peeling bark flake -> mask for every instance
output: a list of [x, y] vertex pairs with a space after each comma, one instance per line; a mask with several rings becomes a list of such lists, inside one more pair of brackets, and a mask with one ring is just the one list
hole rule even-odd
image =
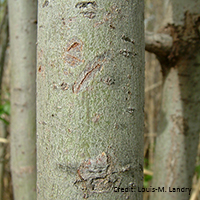
[[89, 159], [83, 162], [82, 162], [77, 171], [77, 179], [74, 184], [84, 192], [83, 196], [84, 198], [88, 198], [93, 193], [99, 193], [110, 192], [113, 188], [114, 187], [119, 187], [121, 180], [120, 173], [126, 172], [130, 170], [131, 166], [130, 164], [126, 165], [127, 166], [119, 167], [117, 168], [114, 164], [110, 155], [104, 152], [103, 152], [95, 158], [93, 159]]
[[83, 16], [88, 18], [91, 19], [95, 18], [96, 16], [96, 11], [98, 6], [97, 5], [95, 1], [82, 1], [84, 2], [80, 2], [75, 5], [75, 9], [76, 8], [80, 10], [80, 14], [83, 14]]

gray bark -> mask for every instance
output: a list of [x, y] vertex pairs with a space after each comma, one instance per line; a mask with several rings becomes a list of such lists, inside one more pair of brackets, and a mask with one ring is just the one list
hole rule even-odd
[[191, 193], [189, 194], [188, 190], [184, 190], [184, 192], [177, 192], [177, 188], [192, 188], [192, 178], [194, 172], [200, 127], [199, 123], [200, 115], [200, 97], [199, 92], [200, 88], [199, 77], [200, 72], [199, 51], [199, 38], [198, 33], [199, 15], [200, 17], [199, 9], [200, 5], [199, 1], [165, 1], [163, 8], [163, 12], [164, 18], [160, 17], [160, 19], [165, 19], [160, 23], [160, 32], [163, 34], [170, 34], [173, 40], [173, 45], [171, 51], [163, 58], [161, 54], [157, 54], [162, 66], [164, 82], [163, 83], [163, 89], [160, 119], [156, 144], [156, 154], [154, 163], [154, 173], [152, 186], [156, 188], [163, 186], [166, 192], [153, 192], [151, 198], [153, 200], [167, 199], [176, 200], [186, 200], [190, 198]]
[[[130, 192], [131, 187], [142, 188], [143, 144], [144, 69], [144, 44], [143, 21], [143, 1], [132, 0], [128, 1], [112, 0], [106, 1], [100, 0], [96, 1], [80, 2], [72, 0], [66, 1], [49, 1], [39, 1], [38, 47], [37, 90], [37, 163], [38, 168], [37, 185], [38, 200], [51, 199], [80, 199], [84, 198], [95, 199], [142, 199], [142, 192]], [[114, 187], [129, 188], [129, 192], [114, 192]]]
[[156, 155], [155, 160], [153, 182], [152, 187], [162, 187], [164, 186], [167, 193], [152, 193], [152, 200], [161, 199], [182, 199], [189, 199], [189, 195], [188, 191], [182, 192], [168, 192], [174, 188], [192, 188], [192, 181], [195, 165], [197, 151], [199, 130], [199, 117], [200, 107], [199, 103], [200, 99], [199, 95], [200, 85], [198, 84], [199, 74], [199, 60], [193, 59], [195, 60], [182, 60], [176, 68], [172, 68], [166, 78], [164, 83], [162, 104], [162, 108], [160, 116], [160, 122], [156, 144]]
[[36, 24], [37, 10], [36, 1], [32, 1], [20, 0], [22, 1], [9, 0], [9, 19], [10, 33], [11, 55], [11, 165], [14, 194], [15, 200], [27, 199], [36, 199], [36, 157], [35, 134], [36, 129], [35, 126], [36, 111], [35, 106], [35, 79], [36, 57]]

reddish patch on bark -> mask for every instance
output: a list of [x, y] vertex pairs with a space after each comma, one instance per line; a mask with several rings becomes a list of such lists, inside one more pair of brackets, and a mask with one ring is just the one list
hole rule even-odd
[[78, 66], [79, 65], [84, 62], [84, 61], [82, 57], [82, 51], [83, 43], [80, 39], [75, 36], [76, 37], [74, 37], [67, 42], [66, 48], [64, 48], [64, 52], [63, 56], [64, 62], [68, 64], [69, 66], [74, 67]]

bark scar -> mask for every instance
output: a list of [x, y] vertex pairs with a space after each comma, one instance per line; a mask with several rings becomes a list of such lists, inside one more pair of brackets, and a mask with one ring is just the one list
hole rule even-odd
[[130, 43], [134, 44], [134, 40], [129, 38], [127, 35], [126, 37], [124, 33], [122, 36], [122, 40], [129, 42], [132, 42]]
[[48, 6], [49, 5], [49, 1], [47, 0], [45, 0], [42, 6], [43, 8]]
[[113, 188], [114, 187], [118, 187], [121, 183], [122, 178], [120, 177], [121, 173], [125, 173], [128, 171], [130, 172], [131, 168], [131, 164], [127, 164], [127, 165], [121, 167], [117, 166], [116, 165], [113, 159], [114, 159], [110, 154], [103, 152], [96, 157], [97, 158], [87, 160], [82, 162], [79, 167], [77, 171], [77, 178], [74, 184], [78, 188], [79, 188], [85, 193], [83, 194], [84, 198], [86, 198], [90, 197], [93, 193], [101, 193], [110, 192]]
[[69, 47], [68, 47], [67, 51], [69, 52], [71, 49], [75, 48], [79, 45], [81, 44], [77, 42], [75, 42]]
[[83, 90], [88, 88], [89, 84], [90, 84], [97, 74], [99, 72], [102, 70], [104, 63], [110, 59], [110, 51], [108, 51], [104, 53], [97, 56], [91, 61], [87, 64], [85, 68], [79, 76], [73, 85], [72, 88], [73, 93], [77, 93], [76, 94]]
[[75, 67], [83, 63], [84, 61], [82, 53], [83, 43], [78, 37], [75, 36], [68, 41], [67, 42], [66, 47], [64, 49], [63, 58], [64, 62], [68, 64], [69, 66], [74, 67]]
[[80, 2], [75, 5], [75, 8], [79, 8], [79, 9], [83, 8], [87, 8], [90, 4], [93, 8], [97, 7], [97, 5], [95, 1], [82, 1], [84, 2]]
[[80, 14], [83, 14], [83, 16], [89, 18], [89, 19], [93, 19], [96, 15], [96, 11], [98, 6], [97, 5], [95, 1], [82, 1], [84, 2], [80, 2], [75, 5], [75, 9], [76, 8], [80, 10]]

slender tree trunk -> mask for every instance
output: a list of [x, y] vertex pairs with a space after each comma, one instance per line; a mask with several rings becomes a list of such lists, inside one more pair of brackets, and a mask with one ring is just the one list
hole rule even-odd
[[[5, 2], [4, 8], [5, 6], [4, 11], [5, 9], [4, 14], [2, 20], [0, 22], [0, 86], [2, 82], [2, 80], [3, 72], [5, 59], [6, 51], [8, 43], [8, 18], [7, 5]], [[1, 93], [1, 87], [0, 88], [0, 95]]]
[[11, 55], [11, 131], [11, 165], [14, 194], [15, 200], [29, 199], [36, 199], [36, 164], [35, 127], [35, 120], [36, 116], [35, 107], [35, 78], [36, 56], [36, 22], [37, 12], [36, 1], [31, 1], [23, 0], [17, 1], [13, 0], [9, 0], [9, 17], [10, 33]]
[[[8, 42], [8, 16], [7, 7], [7, 3], [5, 3], [4, 8], [5, 11], [2, 19], [0, 25], [0, 100], [2, 105], [2, 81], [4, 68], [5, 62], [6, 53]], [[5, 149], [5, 145], [1, 140], [0, 149], [0, 156], [2, 159], [0, 165], [0, 200], [3, 200], [3, 192], [4, 187], [3, 180], [4, 170], [4, 166], [5, 162], [4, 161]], [[0, 138], [5, 139], [7, 135], [5, 123], [1, 120], [0, 123]]]
[[[200, 72], [200, 54], [199, 47], [200, 42], [199, 33], [200, 13], [199, 11], [200, 3], [196, 1], [176, 1], [167, 1], [164, 5], [164, 12], [165, 17], [161, 24], [160, 31], [164, 35], [158, 38], [158, 35], [154, 35], [157, 47], [153, 41], [150, 46], [146, 46], [147, 49], [155, 53], [160, 61], [162, 68], [164, 80], [163, 86], [162, 103], [156, 146], [156, 155], [155, 159], [153, 183], [152, 186], [156, 188], [163, 187], [165, 192], [158, 192], [152, 193], [152, 200], [168, 199], [175, 200], [188, 200], [191, 194], [192, 180], [194, 171], [200, 128], [199, 120], [200, 118], [200, 97], [199, 93], [200, 89], [200, 84], [199, 80]], [[181, 192], [176, 188], [182, 188]]]
[[[173, 189], [178, 187], [183, 188], [191, 188], [192, 179], [194, 171], [198, 143], [199, 127], [199, 117], [200, 107], [199, 102], [200, 100], [199, 95], [200, 87], [198, 83], [199, 75], [199, 61], [191, 60], [182, 60], [176, 67], [178, 68], [171, 68], [168, 75], [165, 80], [163, 91], [162, 112], [160, 117], [159, 134], [157, 138], [156, 153], [156, 160], [155, 162], [153, 187], [164, 186], [166, 191], [172, 191]], [[189, 199], [189, 192], [185, 190], [182, 192], [157, 193], [151, 198], [156, 199]]]
[[[80, 199], [84, 198], [95, 199], [142, 199], [142, 192], [130, 192], [142, 187], [143, 159], [143, 142], [144, 68], [143, 8], [143, 1], [100, 0], [96, 1], [80, 2], [71, 0], [67, 1], [61, 0], [57, 1], [39, 1], [38, 56], [37, 83], [37, 151], [38, 169], [37, 186], [38, 200], [53, 199]], [[123, 192], [116, 187], [129, 188], [129, 192]]]

